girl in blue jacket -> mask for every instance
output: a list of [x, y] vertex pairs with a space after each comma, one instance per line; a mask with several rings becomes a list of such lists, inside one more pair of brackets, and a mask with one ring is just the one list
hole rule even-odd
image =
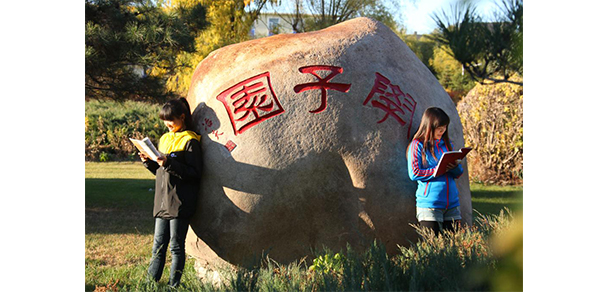
[[449, 116], [441, 109], [436, 107], [430, 107], [424, 112], [420, 126], [407, 150], [407, 160], [409, 177], [413, 181], [417, 181], [416, 202], [417, 218], [421, 226], [431, 228], [437, 234], [442, 230], [453, 230], [453, 223], [459, 224], [461, 220], [459, 205], [458, 191], [455, 179], [462, 175], [463, 169], [459, 162], [448, 166], [451, 170], [440, 176], [434, 178], [433, 174], [443, 153], [452, 150], [452, 147], [447, 129], [450, 122]]

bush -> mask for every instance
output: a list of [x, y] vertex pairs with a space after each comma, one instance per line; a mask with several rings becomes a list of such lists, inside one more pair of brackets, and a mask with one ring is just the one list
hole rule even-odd
[[91, 100], [85, 102], [85, 160], [92, 161], [131, 160], [139, 159], [137, 156], [137, 150], [129, 140], [130, 137], [142, 139], [147, 136], [153, 141], [157, 141], [165, 131], [165, 127], [162, 122], [158, 117], [160, 106], [156, 104], [145, 102], [128, 101], [124, 102]]
[[475, 181], [490, 184], [512, 184], [522, 183], [523, 173], [523, 86], [506, 83], [491, 85], [476, 85], [458, 105], [457, 108], [462, 122], [466, 145], [473, 147], [473, 151], [468, 160], [471, 179]]
[[[362, 253], [354, 251], [348, 244], [345, 250], [337, 252], [325, 249], [312, 260], [302, 259], [286, 265], [278, 263], [265, 256], [258, 266], [250, 268], [227, 267], [217, 271], [218, 279], [209, 278], [199, 282], [191, 259], [187, 260], [187, 266], [182, 282], [183, 286], [178, 289], [169, 291], [501, 291], [523, 291], [523, 231], [522, 216], [515, 217], [509, 212], [502, 211], [499, 215], [478, 216], [474, 226], [465, 226], [453, 232], [443, 232], [441, 236], [435, 236], [432, 231], [412, 225], [420, 235], [420, 239], [408, 247], [398, 247], [400, 251], [396, 256], [389, 256], [384, 245], [376, 241]], [[146, 276], [147, 263], [143, 263], [129, 274], [117, 273], [110, 280], [104, 281], [105, 286], [97, 286], [98, 291], [168, 291], [165, 281], [157, 283], [149, 281]]]
[[347, 245], [346, 250], [336, 253], [326, 249], [311, 261], [311, 265], [308, 269], [304, 259], [284, 266], [267, 258], [262, 264], [262, 268], [250, 269], [239, 269], [230, 273], [221, 290], [242, 291], [444, 291], [477, 290], [482, 291], [510, 289], [522, 290], [522, 221], [515, 220], [507, 208], [507, 212], [501, 211], [499, 215], [479, 216], [474, 226], [465, 226], [453, 232], [445, 232], [440, 236], [435, 236], [431, 230], [412, 225], [420, 235], [420, 240], [409, 247], [399, 246], [400, 254], [389, 257], [383, 244], [376, 241], [363, 253], [357, 253]]

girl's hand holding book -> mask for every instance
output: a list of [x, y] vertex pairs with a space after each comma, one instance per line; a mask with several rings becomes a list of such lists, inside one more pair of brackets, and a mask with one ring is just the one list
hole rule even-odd
[[146, 162], [144, 161], [149, 160], [148, 156], [145, 154], [138, 152], [138, 154], [142, 162]]
[[161, 156], [157, 158], [157, 162], [160, 166], [164, 166], [165, 165], [167, 161], [167, 157], [163, 156]]
[[456, 160], [454, 163], [451, 163], [447, 165], [447, 169], [453, 169], [457, 167], [461, 162], [461, 159]]

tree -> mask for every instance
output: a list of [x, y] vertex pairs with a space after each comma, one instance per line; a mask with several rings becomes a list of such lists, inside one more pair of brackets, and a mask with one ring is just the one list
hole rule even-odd
[[435, 48], [437, 47], [437, 43], [431, 40], [428, 36], [424, 35], [424, 36], [409, 35], [404, 31], [398, 34], [399, 36], [409, 47], [416, 55], [428, 68], [432, 73], [436, 74], [433, 67], [431, 65], [431, 61], [434, 56]]
[[293, 32], [300, 33], [305, 31], [304, 15], [305, 11], [303, 4], [304, 0], [292, 0], [293, 8], [293, 13], [289, 14], [285, 14], [277, 13], [280, 18], [291, 25]]
[[435, 13], [433, 17], [437, 25], [438, 30], [432, 35], [434, 39], [447, 47], [449, 52], [463, 67], [466, 72], [476, 81], [480, 83], [499, 83], [504, 82], [523, 85], [522, 81], [518, 82], [509, 78], [515, 73], [522, 75], [523, 71], [522, 53], [523, 23], [523, 0], [503, 0], [501, 9], [503, 14], [496, 15], [496, 21], [489, 23], [484, 23], [471, 2], [460, 2], [452, 7], [453, 13], [448, 16], [444, 11], [440, 14]]
[[448, 54], [446, 48], [438, 47], [433, 49], [433, 57], [429, 60], [432, 71], [450, 96], [456, 103], [470, 91], [476, 84], [473, 80], [466, 75], [461, 64]]
[[[399, 25], [395, 18], [395, 15], [399, 15], [397, 11], [399, 6], [397, 0], [386, 0], [384, 1], [372, 1], [369, 5], [365, 5], [361, 10], [357, 11], [356, 17], [368, 17], [376, 20], [381, 22], [388, 27], [398, 34], [402, 33], [406, 33], [406, 29], [405, 29]], [[389, 7], [395, 7], [394, 11]]]
[[165, 83], [170, 73], [184, 65], [175, 57], [182, 51], [195, 51], [194, 42], [196, 34], [206, 25], [205, 16], [205, 7], [199, 5], [187, 9], [181, 6], [169, 11], [165, 11], [150, 1], [140, 0], [135, 1], [123, 0], [85, 0], [85, 13], [86, 26], [85, 35], [85, 61], [86, 65], [85, 78], [86, 98], [99, 99], [111, 98], [116, 100], [135, 99], [162, 100], [175, 96], [175, 92], [166, 90]]
[[[293, 12], [289, 15], [280, 15], [280, 17], [290, 24], [295, 32], [302, 32], [319, 30], [342, 22], [351, 19], [362, 16], [372, 18], [384, 23], [387, 26], [394, 30], [398, 29], [397, 23], [394, 19], [392, 14], [382, 2], [384, 1], [374, 0], [292, 0]], [[396, 0], [389, 0], [391, 4], [396, 4]], [[393, 6], [398, 7], [398, 5]]]
[[167, 85], [168, 89], [184, 94], [187, 92], [190, 86], [192, 75], [197, 65], [211, 52], [224, 46], [249, 40], [253, 22], [257, 19], [262, 9], [268, 4], [275, 4], [278, 0], [174, 0], [172, 1], [163, 1], [165, 6], [169, 9], [181, 6], [188, 7], [194, 7], [198, 5], [203, 5], [207, 8], [206, 19], [210, 24], [206, 29], [201, 31], [196, 35], [194, 51], [185, 51], [178, 54], [177, 59], [181, 60], [185, 65], [172, 72], [167, 72], [173, 77], [168, 79]]
[[317, 30], [328, 27], [333, 25], [355, 17], [357, 11], [361, 10], [372, 2], [371, 0], [347, 0], [343, 1], [339, 0], [308, 0], [307, 3], [312, 16], [308, 24], [308, 26], [312, 28], [309, 30]]

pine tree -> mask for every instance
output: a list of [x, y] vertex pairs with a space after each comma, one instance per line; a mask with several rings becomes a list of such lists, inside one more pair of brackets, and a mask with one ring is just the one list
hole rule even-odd
[[206, 8], [202, 5], [194, 5], [190, 7], [179, 6], [172, 9], [163, 9], [150, 1], [140, 0], [133, 1], [123, 0], [86, 0], [85, 13], [86, 24], [85, 37], [85, 50], [86, 66], [85, 77], [86, 99], [107, 99], [122, 100], [129, 99], [161, 101], [176, 95], [173, 91], [166, 89], [167, 78], [180, 67], [187, 66], [176, 57], [183, 52], [195, 52], [195, 38], [206, 25]]

